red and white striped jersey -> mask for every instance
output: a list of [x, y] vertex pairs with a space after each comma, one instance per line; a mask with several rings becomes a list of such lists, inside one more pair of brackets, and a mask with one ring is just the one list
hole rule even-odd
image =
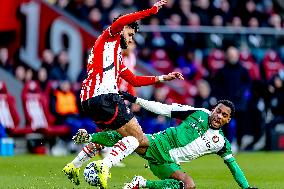
[[135, 76], [128, 68], [124, 66], [122, 58], [120, 43], [120, 31], [122, 31], [124, 26], [129, 24], [135, 21], [150, 15], [157, 13], [157, 7], [153, 7], [150, 9], [129, 14], [121, 17], [116, 21], [101, 34], [96, 41], [92, 49], [88, 59], [87, 72], [87, 77], [82, 84], [81, 94], [80, 97], [82, 102], [90, 98], [103, 94], [118, 93], [118, 77], [121, 77], [134, 86], [138, 86], [149, 85], [154, 84], [156, 81], [154, 76]]

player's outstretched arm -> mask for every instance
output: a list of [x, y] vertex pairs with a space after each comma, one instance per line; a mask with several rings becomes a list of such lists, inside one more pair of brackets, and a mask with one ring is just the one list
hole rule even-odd
[[229, 160], [225, 161], [225, 162], [230, 170], [234, 178], [238, 184], [242, 189], [259, 189], [255, 187], [250, 187], [248, 182], [243, 172], [237, 163], [234, 158], [230, 158]]
[[136, 12], [132, 13], [122, 16], [115, 21], [110, 27], [110, 31], [113, 36], [123, 30], [123, 27], [131, 23], [141, 19], [157, 13], [162, 7], [164, 5], [167, 3], [167, 0], [160, 0], [154, 4], [152, 8]]
[[158, 102], [154, 101], [150, 101], [140, 98], [139, 98], [128, 93], [123, 91], [121, 91], [119, 92], [123, 99], [127, 100], [130, 102], [135, 103], [139, 105], [143, 108], [154, 113], [165, 116], [170, 117], [171, 115], [172, 105], [165, 104]]
[[172, 72], [166, 75], [156, 76], [137, 76], [133, 74], [130, 70], [125, 67], [125, 70], [120, 73], [120, 77], [122, 78], [133, 86], [136, 87], [151, 85], [156, 83], [166, 81], [170, 81], [176, 79], [184, 80], [182, 73], [178, 72]]
[[179, 72], [172, 72], [166, 75], [159, 76], [159, 81], [170, 81], [175, 79], [184, 80], [183, 74]]

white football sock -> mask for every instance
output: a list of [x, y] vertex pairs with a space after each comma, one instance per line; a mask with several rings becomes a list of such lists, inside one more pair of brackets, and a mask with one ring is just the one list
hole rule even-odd
[[80, 168], [81, 167], [83, 163], [87, 162], [93, 157], [96, 155], [97, 149], [95, 148], [92, 150], [86, 145], [82, 150], [72, 162], [76, 168]]
[[103, 160], [104, 163], [110, 168], [115, 165], [129, 155], [139, 146], [139, 142], [138, 141], [135, 137], [131, 136], [128, 136], [123, 138], [114, 145], [109, 152], [108, 152]]

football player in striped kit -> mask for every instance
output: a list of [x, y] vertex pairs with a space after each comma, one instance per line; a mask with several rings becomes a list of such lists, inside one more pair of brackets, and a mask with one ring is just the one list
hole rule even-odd
[[[121, 77], [135, 87], [150, 85], [164, 81], [170, 81], [176, 79], [183, 79], [182, 73], [177, 72], [173, 72], [166, 75], [156, 76], [136, 76], [123, 64], [122, 53], [122, 48], [127, 48], [128, 44], [133, 43], [133, 37], [138, 30], [138, 25], [136, 21], [157, 13], [162, 6], [166, 4], [167, 0], [160, 0], [154, 4], [152, 8], [118, 17], [97, 39], [93, 47], [89, 56], [87, 68], [87, 77], [83, 82], [80, 96], [83, 112], [94, 120], [97, 126], [102, 129], [108, 129], [115, 130], [124, 137], [116, 143], [104, 159], [95, 162], [94, 166], [97, 171], [100, 180], [101, 188], [107, 188], [107, 181], [110, 176], [109, 169], [134, 151], [138, 146], [142, 147], [148, 144], [148, 139], [143, 136], [143, 132], [139, 124], [131, 111], [126, 105], [118, 93], [118, 79]], [[77, 185], [79, 184], [79, 171], [82, 163], [92, 158], [96, 147], [91, 143], [84, 148], [72, 162], [67, 164], [62, 170], [68, 177], [71, 181]]]

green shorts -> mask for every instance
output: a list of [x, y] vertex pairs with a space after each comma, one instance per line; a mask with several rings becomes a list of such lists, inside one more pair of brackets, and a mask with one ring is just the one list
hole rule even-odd
[[154, 175], [161, 179], [169, 179], [172, 174], [173, 173], [179, 170], [181, 170], [181, 167], [171, 159], [168, 153], [164, 152], [163, 148], [158, 144], [151, 138], [151, 135], [147, 135], [147, 136], [149, 140], [149, 146], [145, 155], [143, 156], [142, 157], [148, 161], [150, 168]]
[[180, 165], [176, 164], [177, 163], [159, 164], [149, 163], [150, 169], [155, 176], [156, 176], [160, 179], [167, 179], [171, 177], [169, 176], [173, 175], [171, 174], [179, 170], [181, 170], [181, 169]]

